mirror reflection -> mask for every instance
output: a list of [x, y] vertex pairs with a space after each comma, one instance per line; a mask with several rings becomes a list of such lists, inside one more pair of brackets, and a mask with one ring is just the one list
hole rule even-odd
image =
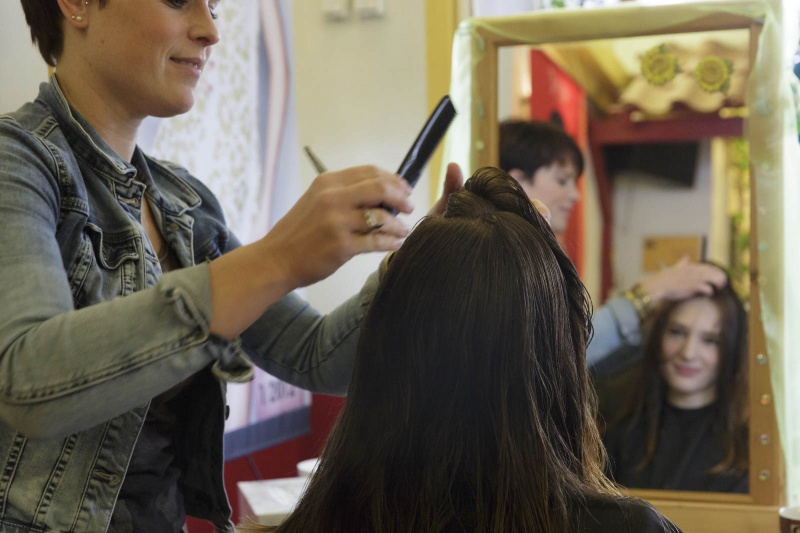
[[501, 47], [498, 62], [499, 165], [521, 183], [530, 197], [539, 199], [551, 210], [551, 224], [595, 300], [594, 335], [587, 354], [599, 400], [599, 421], [610, 457], [609, 475], [628, 488], [748, 493], [747, 358], [747, 318], [745, 305], [749, 291], [749, 232], [750, 190], [747, 145], [742, 138], [745, 87], [749, 69], [749, 35], [746, 29], [676, 35], [653, 36], [529, 47]]

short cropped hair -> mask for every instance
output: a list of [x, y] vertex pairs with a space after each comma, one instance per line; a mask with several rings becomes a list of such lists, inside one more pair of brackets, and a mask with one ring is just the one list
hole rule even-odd
[[[26, 17], [26, 21], [30, 28], [32, 42], [38, 46], [40, 53], [47, 64], [54, 68], [63, 50], [63, 41], [64, 37], [62, 25], [63, 14], [56, 0], [21, 0], [22, 7]], [[101, 7], [105, 5], [107, 0], [98, 0]]]
[[522, 171], [531, 179], [539, 168], [546, 167], [557, 162], [563, 164], [572, 163], [576, 168], [579, 177], [582, 173], [584, 166], [584, 160], [582, 152], [574, 140], [559, 126], [548, 122], [517, 120], [507, 120], [500, 123], [499, 130], [499, 167], [507, 173], [516, 168]]

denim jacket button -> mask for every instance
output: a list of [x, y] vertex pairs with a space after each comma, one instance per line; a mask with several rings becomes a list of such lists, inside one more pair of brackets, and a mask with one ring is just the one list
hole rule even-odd
[[167, 229], [170, 231], [177, 231], [179, 227], [177, 223], [173, 222], [172, 222], [167, 225]]

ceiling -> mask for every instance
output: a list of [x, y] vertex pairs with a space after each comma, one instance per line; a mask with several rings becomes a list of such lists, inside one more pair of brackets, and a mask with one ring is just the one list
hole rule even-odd
[[664, 116], [689, 110], [698, 113], [714, 113], [724, 109], [744, 109], [746, 83], [750, 68], [749, 48], [750, 38], [749, 29], [677, 34], [547, 45], [540, 48], [583, 87], [598, 112], [611, 114], [633, 110], [646, 116]]

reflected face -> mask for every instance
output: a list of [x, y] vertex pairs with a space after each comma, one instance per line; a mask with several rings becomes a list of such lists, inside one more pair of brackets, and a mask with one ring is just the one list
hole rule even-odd
[[709, 405], [716, 400], [719, 359], [719, 338], [721, 326], [721, 315], [717, 305], [707, 298], [699, 297], [684, 301], [672, 311], [662, 337], [661, 373], [668, 386], [667, 400], [670, 405], [686, 409], [697, 408]]
[[577, 186], [578, 173], [575, 165], [570, 162], [564, 164], [557, 161], [547, 166], [541, 167], [536, 171], [531, 179], [521, 179], [515, 175], [517, 179], [529, 198], [538, 199], [547, 206], [551, 214], [550, 224], [554, 233], [562, 233], [566, 228], [569, 216], [575, 204], [580, 198]]
[[91, 85], [106, 102], [117, 110], [118, 115], [123, 117], [170, 116], [188, 111], [194, 103], [194, 90], [214, 44], [219, 40], [214, 13], [218, 0], [139, 0], [108, 2], [104, 7], [91, 10], [88, 18], [85, 45], [82, 51], [91, 68], [86, 69]]

